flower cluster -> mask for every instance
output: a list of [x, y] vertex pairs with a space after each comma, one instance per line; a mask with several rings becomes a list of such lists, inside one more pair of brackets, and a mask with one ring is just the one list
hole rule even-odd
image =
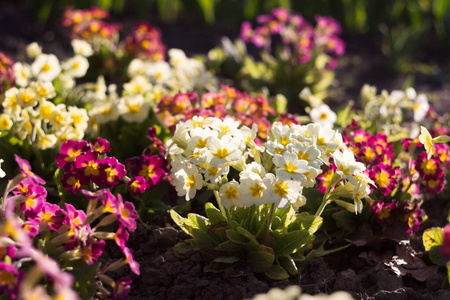
[[124, 47], [127, 53], [134, 57], [141, 58], [139, 59], [146, 60], [157, 61], [164, 60], [165, 52], [165, 47], [161, 40], [161, 35], [160, 30], [153, 26], [145, 22], [140, 22], [132, 29], [132, 34], [126, 37]]
[[60, 144], [68, 139], [78, 140], [82, 139], [88, 126], [89, 118], [85, 109], [60, 103], [64, 99], [73, 91], [75, 84], [75, 78], [84, 77], [89, 66], [87, 59], [79, 51], [84, 47], [74, 42], [75, 55], [61, 63], [54, 54], [43, 54], [40, 47], [35, 43], [31, 44], [27, 49], [29, 56], [35, 60], [30, 64], [23, 62], [16, 62], [13, 67], [14, 77], [16, 86], [5, 91], [2, 103], [3, 112], [0, 116], [0, 130], [9, 132], [21, 140], [26, 140], [31, 144], [35, 144], [40, 149], [48, 149]]
[[9, 56], [1, 52], [0, 53], [0, 93], [7, 89], [12, 85], [14, 84], [14, 76], [13, 67], [14, 63]]
[[91, 7], [90, 9], [82, 10], [73, 9], [73, 7], [67, 7], [63, 14], [62, 25], [70, 29], [72, 38], [77, 39], [89, 40], [95, 44], [98, 39], [104, 40], [117, 39], [118, 37], [118, 31], [122, 26], [118, 24], [111, 24], [104, 21], [103, 20], [109, 17], [108, 11], [95, 7]]
[[83, 141], [68, 140], [61, 145], [61, 153], [57, 156], [56, 161], [58, 167], [65, 170], [61, 182], [68, 192], [74, 194], [78, 192], [82, 186], [86, 186], [91, 182], [98, 186], [105, 187], [112, 187], [117, 185], [120, 179], [126, 176], [125, 166], [119, 162], [115, 157], [102, 157], [110, 151], [108, 140], [98, 138], [93, 144]]
[[269, 104], [268, 100], [261, 95], [256, 98], [228, 86], [222, 85], [220, 92], [210, 92], [203, 94], [200, 99], [197, 93], [183, 93], [177, 94], [173, 97], [169, 95], [164, 96], [158, 104], [156, 112], [160, 118], [164, 120], [163, 124], [168, 127], [174, 126], [181, 120], [188, 120], [195, 116], [210, 117], [216, 117], [221, 119], [230, 118], [241, 121], [243, 125], [250, 126], [255, 123], [258, 127], [258, 137], [265, 140], [271, 123], [267, 119], [269, 115], [276, 115], [275, 111]]
[[[67, 299], [79, 299], [72, 288], [74, 278], [70, 273], [72, 261], [80, 261], [89, 266], [96, 264], [106, 245], [105, 239], [114, 239], [126, 258], [106, 266], [97, 272], [97, 278], [111, 285], [112, 293], [105, 288], [98, 291], [106, 297], [119, 296], [115, 286], [122, 281], [128, 282], [126, 278], [120, 280], [116, 283], [104, 273], [128, 264], [133, 272], [139, 275], [139, 266], [134, 259], [131, 251], [126, 245], [129, 235], [127, 231], [135, 231], [137, 214], [132, 203], [124, 201], [120, 195], [115, 196], [108, 190], [100, 190], [96, 192], [82, 191], [90, 202], [86, 211], [77, 209], [72, 205], [65, 202], [64, 207], [60, 207], [47, 201], [47, 192], [44, 186], [45, 181], [33, 172], [28, 162], [16, 156], [21, 173], [8, 183], [2, 205], [2, 222], [1, 231], [2, 239], [0, 245], [2, 252], [0, 266], [1, 281], [0, 290], [13, 299], [18, 298], [26, 298], [32, 294], [44, 300], [49, 290], [39, 284], [34, 286], [36, 282], [40, 282], [40, 274], [45, 274], [48, 282], [54, 289], [55, 297]], [[98, 229], [116, 222], [120, 223], [116, 232], [102, 231]], [[52, 248], [50, 257], [40, 251]], [[44, 247], [43, 238], [49, 244]], [[29, 271], [36, 267], [39, 271]], [[32, 275], [24, 276], [27, 271]], [[97, 208], [97, 202], [103, 203]], [[29, 262], [34, 261], [35, 267]]]
[[[306, 125], [286, 125], [276, 122], [272, 125], [267, 142], [260, 147], [254, 143], [257, 133], [256, 125], [251, 129], [232, 119], [205, 118], [198, 116], [177, 125], [173, 138], [169, 144], [169, 153], [173, 156], [171, 175], [179, 196], [185, 196], [188, 201], [204, 186], [218, 191], [223, 206], [228, 207], [234, 206], [239, 207], [274, 203], [279, 208], [285, 208], [291, 205], [297, 208], [305, 204], [306, 200], [302, 195], [303, 188], [315, 187], [317, 176], [322, 173], [321, 167], [329, 164], [331, 157], [336, 165], [336, 174], [328, 188], [330, 200], [345, 197], [355, 200], [353, 211], [360, 212], [362, 207], [361, 200], [370, 193], [369, 180], [362, 172], [365, 168], [363, 164], [355, 161], [353, 152], [345, 148], [340, 134], [336, 131], [313, 123]], [[239, 172], [239, 182], [232, 178], [228, 178], [231, 167]]]
[[337, 36], [342, 32], [338, 22], [330, 17], [315, 16], [317, 24], [314, 29], [300, 14], [291, 14], [286, 10], [281, 8], [277, 8], [267, 15], [262, 15], [257, 18], [258, 26], [252, 29], [250, 22], [247, 21], [242, 24], [241, 31], [241, 38], [244, 42], [253, 43], [256, 47], [269, 49], [273, 47], [272, 42], [272, 36], [276, 35], [280, 36], [283, 47], [283, 51], [290, 54], [293, 63], [302, 64], [311, 60], [311, 58], [319, 53], [325, 53], [333, 58], [328, 64], [328, 68], [333, 69], [336, 65], [336, 58], [344, 54], [345, 48], [344, 42]]

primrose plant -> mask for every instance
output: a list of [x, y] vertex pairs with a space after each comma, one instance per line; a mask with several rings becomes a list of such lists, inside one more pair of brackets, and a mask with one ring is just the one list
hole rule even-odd
[[[263, 272], [270, 278], [281, 279], [298, 273], [298, 265], [305, 260], [304, 252], [311, 246], [315, 233], [322, 224], [321, 214], [328, 204], [335, 202], [356, 213], [361, 211], [363, 198], [369, 194], [371, 180], [363, 172], [365, 168], [364, 163], [356, 162], [352, 151], [346, 148], [339, 132], [313, 123], [306, 125], [286, 125], [276, 122], [271, 127], [267, 141], [259, 146], [254, 142], [258, 132], [256, 126], [249, 128], [230, 118], [222, 120], [213, 117], [203, 118], [198, 116], [177, 125], [173, 138], [168, 143], [171, 160], [171, 176], [178, 195], [190, 200], [204, 187], [214, 193], [219, 209], [210, 203], [206, 204], [207, 218], [191, 213], [185, 219], [172, 209], [171, 215], [174, 220], [185, 232], [193, 237], [191, 247], [208, 247], [218, 251], [218, 256], [209, 267], [214, 269], [214, 265], [239, 261], [248, 263], [255, 272]], [[322, 199], [307, 199], [303, 194], [305, 189], [313, 188], [324, 167], [330, 164], [332, 159], [338, 169], [328, 183]], [[297, 209], [306, 204], [307, 200], [318, 200], [320, 204], [315, 215], [295, 213]]]
[[[321, 99], [325, 98], [327, 89], [335, 78], [333, 70], [337, 65], [337, 58], [344, 54], [345, 48], [344, 42], [337, 36], [342, 32], [339, 23], [330, 17], [317, 16], [315, 28], [299, 14], [291, 14], [286, 9], [278, 8], [273, 10], [270, 14], [257, 16], [257, 26], [252, 27], [251, 23], [247, 21], [242, 24], [240, 38], [233, 43], [224, 38], [222, 47], [215, 48], [208, 53], [208, 64], [214, 69], [219, 70], [219, 75], [241, 81], [241, 85], [250, 91], [260, 91], [264, 87], [268, 89], [272, 95], [282, 94], [293, 104], [299, 102], [298, 94], [307, 86], [316, 97]], [[250, 55], [252, 48], [256, 48], [258, 56], [255, 58]], [[247, 52], [246, 44], [250, 46]]]

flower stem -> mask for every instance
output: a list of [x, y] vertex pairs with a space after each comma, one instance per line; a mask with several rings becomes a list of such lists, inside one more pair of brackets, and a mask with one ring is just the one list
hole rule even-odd
[[322, 202], [320, 206], [317, 211], [316, 210], [315, 217], [316, 217], [320, 216], [327, 205], [331, 202], [329, 198], [330, 198], [330, 191], [332, 191], [332, 188], [340, 181], [342, 177], [338, 173], [334, 173], [328, 185], [325, 193], [323, 197]]
[[223, 216], [226, 218], [228, 224], [230, 222], [230, 218], [231, 219], [229, 210], [224, 207], [221, 203], [221, 201], [218, 190], [214, 190], [213, 192], [219, 207], [221, 211]]

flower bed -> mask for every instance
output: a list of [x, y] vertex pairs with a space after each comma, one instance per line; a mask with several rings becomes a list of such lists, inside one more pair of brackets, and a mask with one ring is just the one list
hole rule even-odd
[[[352, 101], [334, 111], [326, 104], [339, 56], [345, 55], [339, 24], [331, 18], [317, 16], [315, 28], [299, 15], [280, 8], [258, 18], [256, 28], [247, 22], [242, 25], [241, 37], [233, 42], [227, 40], [204, 56], [192, 59], [179, 49], [164, 49], [159, 28], [144, 22], [137, 23], [124, 39], [119, 36], [120, 24], [108, 22], [108, 13], [95, 7], [84, 11], [67, 8], [61, 22], [71, 37], [72, 53], [63, 59], [44, 51], [37, 42], [26, 46], [27, 59], [16, 62], [0, 52], [0, 70], [2, 110], [0, 117], [3, 189], [0, 230], [2, 255], [0, 289], [6, 298], [63, 297], [68, 299], [141, 297], [152, 298], [213, 298], [221, 288], [220, 297], [245, 298], [278, 286], [298, 285], [310, 293], [348, 290], [357, 298], [366, 294], [380, 298], [406, 285], [403, 294], [420, 295], [427, 286], [434, 296], [446, 294], [438, 283], [449, 284], [444, 271], [449, 258], [448, 220], [424, 229], [431, 200], [444, 204], [450, 165], [449, 142], [449, 116], [436, 113], [426, 96], [411, 87], [389, 92], [364, 84], [357, 109]], [[250, 55], [244, 43], [256, 45], [256, 55]], [[306, 299], [294, 287], [284, 292]], [[339, 256], [344, 264], [332, 260]]]

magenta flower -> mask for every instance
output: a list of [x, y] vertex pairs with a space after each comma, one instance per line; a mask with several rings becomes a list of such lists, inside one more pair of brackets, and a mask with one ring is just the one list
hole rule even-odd
[[28, 186], [26, 193], [22, 194], [26, 199], [25, 201], [20, 204], [21, 208], [25, 213], [28, 217], [35, 217], [40, 211], [46, 201], [47, 191], [43, 186], [33, 184]]
[[128, 241], [129, 235], [128, 231], [127, 231], [125, 226], [121, 224], [120, 223], [115, 236], [115, 241], [116, 243], [123, 252], [126, 247], [126, 242]]
[[126, 176], [126, 172], [124, 164], [119, 163], [117, 159], [113, 157], [105, 157], [107, 158], [100, 159], [96, 162], [99, 164], [101, 183], [102, 184], [98, 184], [102, 186], [112, 187], [118, 184], [120, 179]]
[[110, 150], [110, 144], [107, 140], [100, 137], [98, 138], [97, 138], [93, 145], [94, 151], [98, 152], [100, 154], [105, 154], [109, 152]]
[[83, 154], [90, 149], [86, 141], [79, 141], [79, 142], [72, 140], [68, 140], [62, 143], [60, 149], [61, 153], [57, 156], [56, 161], [58, 168], [71, 169], [74, 162], [77, 156]]
[[37, 184], [45, 184], [45, 182], [42, 178], [35, 174], [31, 171], [31, 167], [28, 161], [25, 160], [21, 158], [17, 155], [15, 153], [15, 159], [17, 163], [19, 166], [21, 173], [32, 180]]
[[251, 24], [249, 21], [244, 21], [241, 26], [240, 37], [244, 42], [249, 42], [252, 36], [253, 36], [253, 32]]
[[138, 176], [131, 178], [131, 179], [127, 184], [128, 189], [129, 189], [131, 194], [137, 196], [141, 194], [146, 191], [147, 187], [147, 182], [143, 176]]
[[75, 209], [76, 208], [72, 205], [67, 203], [65, 203], [66, 210], [62, 209], [61, 208], [61, 212], [65, 215], [64, 219], [62, 223], [68, 225], [70, 228], [70, 232], [74, 234], [76, 236], [79, 230], [82, 226], [86, 218], [86, 215], [84, 211]]
[[450, 259], [450, 223], [443, 228], [443, 237], [442, 244], [440, 247], [440, 252], [442, 256], [448, 259]]
[[32, 239], [39, 234], [39, 219], [37, 218], [32, 218], [34, 219], [29, 218], [23, 225], [23, 229], [25, 233], [26, 232], [30, 238], [31, 239]]
[[4, 293], [12, 299], [16, 298], [20, 284], [24, 274], [16, 269], [13, 265], [4, 262], [0, 262], [0, 292]]
[[161, 155], [165, 156], [166, 154], [166, 148], [164, 144], [158, 137], [156, 131], [156, 127], [153, 126], [153, 127], [148, 128], [148, 133], [149, 133], [147, 137], [150, 141], [152, 144], [152, 145], [148, 147], [151, 151], [150, 152], [152, 153], [147, 154], [145, 153], [146, 156], [151, 156], [149, 155], [155, 154], [154, 151], [154, 150], [158, 150]]
[[118, 280], [116, 280], [112, 294], [108, 296], [113, 300], [120, 300], [125, 299], [129, 292], [130, 292], [132, 280], [127, 276]]
[[164, 178], [166, 174], [166, 168], [167, 164], [166, 160], [162, 157], [157, 155], [153, 155], [149, 157], [142, 155], [138, 158], [140, 163], [136, 168], [135, 173], [137, 176], [141, 176], [145, 178], [148, 184], [148, 187], [151, 188], [160, 183]]
[[118, 203], [116, 214], [120, 223], [124, 225], [130, 231], [135, 231], [136, 227], [136, 220], [139, 216], [133, 204], [133, 203], [127, 201], [125, 202], [124, 203], [122, 197], [119, 193], [117, 196], [117, 205]]
[[395, 169], [393, 169], [391, 165], [387, 164], [382, 164], [372, 168], [369, 172], [369, 177], [374, 181], [377, 186], [378, 190], [385, 196], [391, 193], [396, 188], [397, 182], [395, 174]]
[[426, 190], [428, 193], [437, 194], [443, 191], [445, 186], [446, 181], [445, 178], [445, 173], [443, 172], [439, 172], [441, 173], [438, 173], [434, 176], [426, 178]]
[[42, 208], [38, 214], [37, 213], [37, 218], [39, 219], [41, 224], [46, 224], [51, 230], [56, 231], [58, 230], [61, 225], [62, 218], [60, 218], [60, 208], [58, 205], [45, 202]]
[[126, 247], [123, 251], [123, 254], [124, 252], [126, 258], [126, 262], [128, 263], [130, 268], [136, 275], [140, 275], [139, 265], [133, 256], [132, 251], [130, 248]]
[[100, 172], [100, 168], [99, 164], [97, 160], [98, 155], [97, 152], [89, 151], [86, 152], [86, 153], [78, 156], [75, 160], [75, 167], [78, 169], [82, 169], [82, 174], [98, 185], [101, 185], [102, 179], [103, 179]]
[[74, 170], [76, 171], [71, 171], [65, 172], [61, 180], [62, 185], [65, 187], [68, 193], [75, 194], [80, 190], [81, 186], [89, 184], [89, 178], [85, 177], [85, 175], [82, 170]]
[[103, 252], [106, 245], [105, 240], [101, 240], [93, 241], [89, 239], [85, 241], [87, 242], [81, 243], [81, 251], [83, 255], [83, 260], [87, 265], [91, 265], [97, 262], [99, 257]]

